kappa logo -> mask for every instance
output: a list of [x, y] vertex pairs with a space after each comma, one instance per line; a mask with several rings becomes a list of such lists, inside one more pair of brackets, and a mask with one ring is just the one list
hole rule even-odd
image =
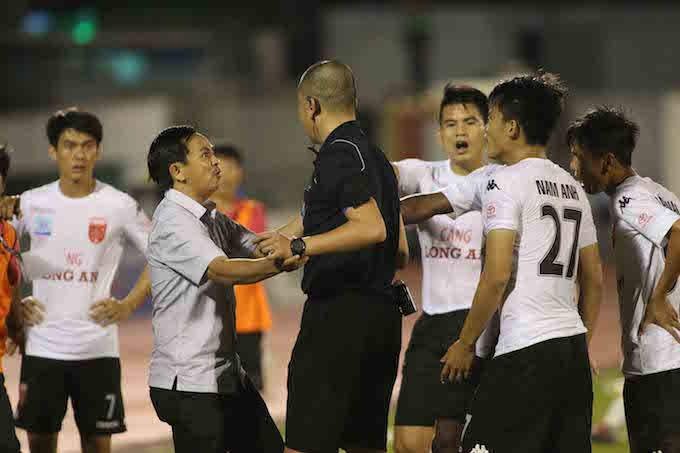
[[490, 191], [495, 189], [500, 190], [499, 186], [496, 184], [494, 179], [490, 179], [487, 184], [486, 191]]
[[483, 445], [476, 444], [475, 447], [468, 453], [490, 453], [488, 449]]
[[621, 210], [622, 210], [629, 204], [632, 199], [632, 198], [624, 196], [619, 200], [619, 205]]

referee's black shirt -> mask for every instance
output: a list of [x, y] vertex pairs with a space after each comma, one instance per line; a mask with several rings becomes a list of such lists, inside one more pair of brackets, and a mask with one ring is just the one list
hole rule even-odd
[[399, 202], [397, 178], [390, 163], [379, 148], [369, 142], [357, 121], [349, 121], [337, 127], [327, 138], [317, 153], [312, 180], [305, 190], [303, 213], [304, 236], [315, 235], [330, 231], [347, 222], [344, 212], [346, 208], [359, 206], [374, 198], [382, 214], [387, 232], [385, 241], [355, 252], [333, 253], [311, 257], [305, 268], [302, 286], [303, 291], [311, 296], [336, 294], [341, 290], [356, 289], [387, 294], [396, 270], [396, 258], [399, 240]]

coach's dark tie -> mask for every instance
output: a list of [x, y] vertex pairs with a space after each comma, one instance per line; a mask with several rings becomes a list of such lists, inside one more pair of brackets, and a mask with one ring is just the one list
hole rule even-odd
[[[241, 366], [240, 359], [236, 353], [236, 344], [237, 340], [236, 331], [236, 322], [235, 305], [233, 302], [228, 310], [229, 324], [228, 328], [229, 334], [232, 358], [234, 364], [232, 370], [237, 379], [241, 378], [240, 374]], [[203, 205], [206, 209], [205, 213], [201, 216], [200, 220], [207, 227], [210, 237], [218, 247], [223, 248], [221, 237], [217, 227], [216, 222], [212, 215], [214, 210], [216, 209], [216, 204], [211, 201], [206, 201]], [[232, 293], [232, 301], [235, 302], [235, 299], [233, 295], [233, 288], [228, 288]]]
[[220, 246], [217, 233], [215, 230], [215, 221], [212, 214], [216, 207], [215, 203], [211, 201], [206, 201], [203, 205], [206, 209], [205, 213], [201, 216], [200, 220], [207, 228], [210, 236], [213, 241], [216, 245]]

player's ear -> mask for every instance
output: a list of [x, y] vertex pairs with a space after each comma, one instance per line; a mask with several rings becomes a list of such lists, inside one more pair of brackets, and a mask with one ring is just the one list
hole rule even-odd
[[608, 153], [603, 157], [602, 161], [602, 165], [601, 170], [602, 174], [606, 174], [609, 170], [615, 163], [615, 158], [613, 154], [612, 153]]
[[48, 149], [48, 153], [51, 159], [55, 161], [57, 160], [57, 150], [55, 146], [49, 145]]
[[514, 119], [512, 119], [506, 122], [506, 132], [513, 140], [517, 140], [519, 138], [520, 134], [520, 127], [518, 121]]
[[96, 155], [95, 158], [97, 161], [101, 159], [103, 151], [103, 144], [99, 143], [97, 145]]

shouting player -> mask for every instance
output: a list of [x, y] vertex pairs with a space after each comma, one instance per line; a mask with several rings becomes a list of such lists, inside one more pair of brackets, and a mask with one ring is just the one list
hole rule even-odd
[[680, 295], [676, 289], [680, 268], [680, 201], [677, 196], [653, 180], [639, 176], [632, 167], [632, 153], [635, 147], [639, 131], [638, 126], [619, 111], [605, 107], [592, 110], [569, 126], [567, 137], [572, 153], [572, 169], [588, 193], [606, 192], [610, 199], [613, 227], [613, 247], [616, 265], [622, 335], [625, 411], [631, 453], [647, 453], [653, 451], [680, 452], [680, 407], [676, 400], [680, 385], [680, 325], [678, 318]]
[[[421, 246], [423, 273], [422, 302], [424, 314], [416, 321], [406, 355], [395, 423], [395, 452], [400, 453], [428, 453], [432, 444], [435, 422], [437, 429], [436, 442], [440, 449], [448, 447], [447, 451], [457, 451], [475, 384], [470, 380], [460, 383], [442, 383], [440, 379], [441, 366], [440, 360], [450, 344], [456, 340], [471, 305], [481, 268], [482, 225], [480, 212], [472, 211], [456, 219], [443, 215], [436, 216], [418, 225], [418, 235]], [[473, 87], [449, 85], [445, 86], [439, 112], [439, 138], [449, 159], [433, 162], [411, 159], [394, 163], [401, 194], [426, 193], [441, 189], [460, 180], [481, 166], [486, 142], [484, 130], [488, 115], [488, 104], [486, 95]]]
[[120, 301], [111, 297], [110, 290], [123, 252], [124, 238], [129, 239], [141, 252], [146, 250], [150, 222], [138, 205], [130, 196], [94, 178], [94, 166], [102, 154], [102, 125], [96, 116], [87, 112], [71, 109], [53, 114], [47, 124], [50, 157], [56, 162], [60, 179], [49, 184], [3, 200], [5, 211], [13, 212], [15, 203], [20, 201], [20, 214], [16, 223], [17, 233], [30, 235], [32, 251], [54, 267], [53, 271], [33, 281], [33, 295], [22, 302], [24, 320], [27, 325], [25, 355], [22, 360], [20, 398], [17, 410], [17, 426], [27, 430], [31, 453], [53, 453], [57, 451], [58, 434], [70, 397], [81, 439], [82, 452], [105, 453], [111, 450], [111, 434], [125, 432], [117, 322], [127, 318], [144, 300], [150, 291], [148, 271], [144, 272], [127, 297]]
[[[500, 332], [494, 358], [486, 369], [472, 404], [472, 418], [463, 440], [463, 451], [522, 452], [589, 452], [592, 405], [592, 386], [587, 347], [599, 309], [602, 278], [596, 234], [588, 199], [579, 184], [565, 171], [546, 158], [547, 141], [561, 113], [566, 90], [554, 74], [518, 77], [498, 84], [489, 97], [490, 112], [487, 130], [489, 157], [504, 164], [501, 168], [479, 170], [472, 174], [467, 184], [454, 184], [437, 194], [403, 202], [405, 221], [453, 211], [459, 214], [470, 209], [481, 209], [485, 239], [485, 263], [472, 305], [458, 340], [448, 349], [442, 378], [459, 379], [468, 375], [474, 356], [474, 344], [494, 312], [500, 309]], [[582, 304], [578, 304], [579, 286], [582, 294]], [[498, 407], [512, 408], [511, 414]]]

